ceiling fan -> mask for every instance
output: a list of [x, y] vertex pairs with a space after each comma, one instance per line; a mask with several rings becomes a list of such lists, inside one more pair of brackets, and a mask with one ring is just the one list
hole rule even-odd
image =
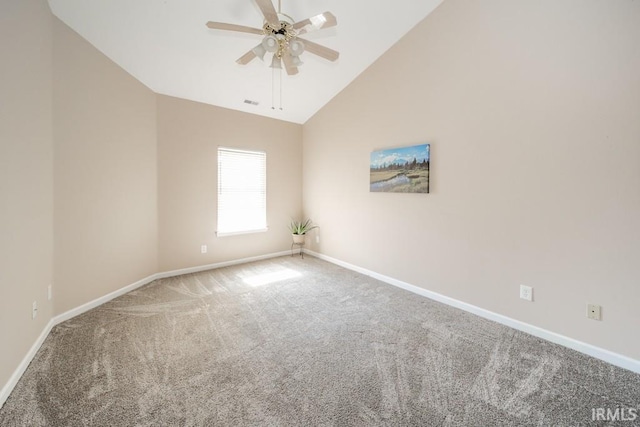
[[296, 22], [288, 15], [281, 13], [279, 0], [279, 7], [277, 13], [271, 0], [255, 0], [265, 18], [262, 29], [233, 24], [208, 21], [207, 28], [213, 29], [233, 31], [254, 34], [263, 36], [262, 42], [235, 61], [243, 66], [258, 56], [262, 61], [267, 52], [273, 53], [271, 67], [275, 69], [281, 69], [283, 62], [288, 75], [294, 75], [298, 73], [298, 68], [302, 63], [299, 56], [305, 51], [314, 54], [333, 62], [339, 58], [339, 52], [299, 37], [303, 34], [318, 30], [332, 27], [337, 25], [337, 19], [332, 13], [327, 12]]

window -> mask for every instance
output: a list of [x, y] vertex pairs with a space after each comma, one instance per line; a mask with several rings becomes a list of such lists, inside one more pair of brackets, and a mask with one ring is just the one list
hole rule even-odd
[[247, 151], [225, 148], [218, 148], [218, 203], [217, 236], [264, 231], [267, 229], [266, 218], [266, 152]]

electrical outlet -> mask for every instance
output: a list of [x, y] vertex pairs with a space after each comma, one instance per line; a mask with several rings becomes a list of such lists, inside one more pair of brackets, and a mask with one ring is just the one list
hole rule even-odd
[[602, 307], [599, 305], [591, 304], [587, 304], [587, 318], [600, 321], [601, 319], [602, 321]]
[[32, 319], [35, 319], [37, 315], [37, 301], [33, 301], [32, 306]]
[[521, 283], [520, 288], [520, 298], [529, 301], [533, 302], [533, 288], [529, 286], [523, 285]]
[[201, 253], [203, 254], [207, 253], [207, 245], [201, 245]]
[[48, 296], [48, 300], [51, 300], [52, 298], [52, 284], [49, 284], [48, 286], [48, 290], [47, 294]]
[[320, 242], [320, 236], [318, 235], [316, 235], [316, 243], [319, 244]]

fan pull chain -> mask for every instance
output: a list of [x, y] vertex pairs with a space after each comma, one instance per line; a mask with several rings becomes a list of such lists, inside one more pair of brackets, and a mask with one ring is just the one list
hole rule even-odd
[[[272, 68], [272, 107], [271, 105], [272, 110], [276, 110], [275, 105], [276, 104], [275, 99], [277, 93], [279, 90], [279, 108], [282, 112], [283, 109], [282, 104], [282, 70], [280, 69]], [[276, 90], [276, 83], [279, 82], [279, 88], [280, 89]], [[278, 79], [276, 79], [276, 71], [278, 74]]]
[[279, 86], [280, 92], [280, 108], [281, 112], [283, 110], [282, 105], [282, 70], [280, 69], [278, 70], [279, 74], [280, 82], [280, 88]]
[[275, 68], [272, 68], [272, 106], [272, 110], [275, 110], [274, 102], [275, 96]]

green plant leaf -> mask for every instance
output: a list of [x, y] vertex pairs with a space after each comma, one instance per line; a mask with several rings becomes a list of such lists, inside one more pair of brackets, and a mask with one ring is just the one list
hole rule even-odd
[[319, 227], [313, 224], [312, 219], [307, 219], [304, 221], [297, 221], [292, 219], [292, 220], [289, 226], [290, 231], [294, 234], [303, 235], [312, 230]]

